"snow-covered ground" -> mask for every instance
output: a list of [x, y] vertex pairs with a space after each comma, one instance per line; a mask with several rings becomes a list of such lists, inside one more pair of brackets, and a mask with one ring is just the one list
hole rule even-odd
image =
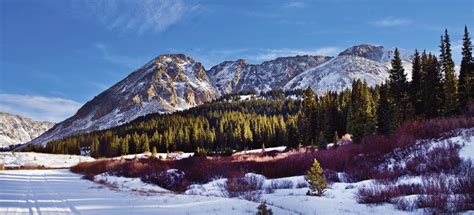
[[16, 153], [8, 152], [0, 152], [0, 164], [2, 164], [6, 167], [18, 167], [23, 166], [34, 167], [43, 166], [49, 168], [68, 168], [75, 165], [80, 162], [94, 161], [96, 159], [89, 157], [85, 156], [71, 155], [66, 155], [50, 154], [30, 152], [14, 152]]
[[[80, 175], [72, 173], [67, 170], [14, 170], [10, 171], [0, 171], [0, 214], [230, 214], [256, 214], [258, 203], [243, 200], [209, 196], [181, 195], [168, 193], [138, 192], [109, 187], [82, 179]], [[275, 214], [295, 214], [290, 211], [270, 206]]]
[[[0, 214], [103, 214], [255, 214], [259, 203], [247, 200], [243, 197], [230, 198], [230, 194], [225, 188], [227, 178], [218, 178], [206, 184], [193, 184], [182, 194], [177, 194], [155, 185], [142, 182], [139, 178], [127, 178], [103, 174], [95, 176], [95, 182], [81, 179], [81, 175], [72, 173], [68, 170], [13, 170], [9, 171], [0, 171]], [[323, 197], [307, 196], [307, 185], [304, 176], [297, 176], [274, 179], [267, 179], [263, 176], [247, 172], [246, 178], [258, 179], [261, 185], [256, 194], [260, 202], [265, 201], [275, 214], [421, 214], [426, 212], [419, 208], [412, 211], [397, 210], [393, 204], [370, 205], [357, 203], [355, 196], [359, 188], [376, 185], [376, 180], [369, 180], [352, 183], [334, 183], [330, 185]], [[58, 167], [92, 159], [87, 157], [63, 155], [55, 155], [35, 153], [15, 153], [15, 157], [10, 153], [0, 153], [0, 161], [12, 165], [25, 165], [31, 162], [51, 167]], [[460, 155], [464, 159], [473, 159], [474, 137], [473, 139], [474, 128], [459, 130], [459, 135], [443, 140], [432, 141], [429, 146], [434, 147], [449, 142], [461, 145]], [[395, 184], [422, 183], [422, 176], [404, 176], [399, 178]], [[284, 147], [265, 149], [269, 151], [274, 150], [283, 151]], [[179, 154], [178, 159], [193, 154]], [[246, 153], [254, 153], [261, 152], [260, 148]], [[468, 211], [463, 214], [469, 214], [474, 212]]]
[[[131, 188], [142, 183], [132, 179], [124, 179], [119, 177], [107, 176], [108, 181], [116, 184], [118, 186], [108, 186], [81, 179], [81, 176], [65, 170], [16, 170], [12, 171], [0, 171], [0, 214], [20, 214], [24, 213], [37, 214], [173, 214], [255, 214], [258, 203], [236, 198], [196, 195], [182, 195], [164, 192], [147, 192], [147, 189], [135, 190]], [[395, 210], [392, 205], [370, 206], [358, 204], [353, 197], [356, 187], [366, 182], [360, 182], [356, 184], [336, 183], [327, 191], [325, 197], [313, 197], [305, 195], [307, 188], [276, 189], [274, 193], [262, 194], [262, 200], [266, 201], [275, 214], [403, 214], [407, 212]], [[276, 180], [289, 180], [296, 184], [304, 180], [303, 175]], [[162, 189], [153, 185], [145, 185], [150, 189]], [[271, 180], [266, 180], [264, 184], [271, 184]]]
[[236, 155], [243, 154], [260, 153], [263, 151], [268, 152], [273, 151], [277, 151], [281, 152], [285, 150], [286, 148], [286, 146], [281, 146], [279, 147], [273, 147], [262, 149], [258, 149], [246, 150], [233, 154]]
[[[194, 153], [193, 152], [189, 153], [181, 152], [173, 152], [168, 154], [166, 153], [157, 153], [156, 157], [166, 158], [168, 155], [171, 159], [175, 159], [178, 160], [190, 157], [194, 155]], [[141, 153], [139, 154], [131, 154], [113, 158], [116, 159], [123, 159], [121, 158], [128, 159], [134, 159], [135, 157], [140, 158], [147, 158], [151, 156], [153, 154], [149, 153]]]
[[[263, 176], [249, 173], [245, 177], [253, 177], [260, 178], [263, 182], [260, 201], [264, 201], [273, 208], [285, 209], [285, 214], [407, 214], [409, 212], [397, 210], [393, 205], [387, 204], [374, 206], [361, 204], [358, 204], [354, 196], [360, 186], [365, 186], [372, 183], [372, 180], [369, 180], [356, 183], [333, 183], [323, 197], [307, 196], [306, 193], [308, 190], [304, 176], [297, 176], [274, 179], [267, 179]], [[185, 193], [189, 195], [220, 196], [228, 196], [227, 192], [224, 188], [227, 179], [223, 178], [201, 185], [192, 185]]]

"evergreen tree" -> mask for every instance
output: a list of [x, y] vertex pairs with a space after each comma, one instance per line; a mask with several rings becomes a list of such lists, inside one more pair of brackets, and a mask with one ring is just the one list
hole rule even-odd
[[392, 69], [390, 71], [389, 82], [390, 98], [393, 102], [394, 110], [393, 115], [394, 113], [394, 124], [396, 128], [403, 122], [407, 120], [411, 117], [412, 106], [408, 95], [408, 91], [409, 87], [400, 56], [399, 50], [395, 48], [394, 57], [391, 62]]
[[442, 107], [444, 94], [443, 91], [443, 86], [441, 81], [442, 77], [439, 66], [436, 56], [435, 56], [430, 53], [427, 57], [426, 62], [422, 64], [422, 68], [426, 76], [424, 86], [424, 113], [425, 117], [430, 118], [439, 117], [442, 113]]
[[457, 82], [455, 74], [455, 65], [452, 59], [450, 39], [448, 33], [447, 29], [445, 29], [445, 35], [441, 37], [442, 39], [440, 47], [440, 51], [441, 53], [440, 58], [442, 67], [442, 71], [444, 76], [444, 107], [443, 112], [444, 110], [444, 115], [448, 116], [456, 114], [458, 112], [457, 93]]
[[416, 49], [415, 52], [412, 65], [412, 78], [410, 90], [410, 95], [412, 104], [413, 104], [415, 115], [421, 115], [423, 112], [423, 88], [422, 90], [423, 84], [423, 79], [421, 62], [421, 58], [419, 53]]
[[310, 190], [308, 191], [307, 195], [311, 195], [322, 196], [327, 188], [328, 187], [328, 183], [327, 182], [322, 175], [323, 171], [319, 163], [315, 158], [313, 164], [308, 172], [306, 177], [306, 181], [308, 182]]
[[376, 113], [377, 113], [377, 133], [382, 134], [388, 134], [394, 129], [393, 124], [394, 119], [393, 118], [392, 108], [393, 108], [390, 102], [388, 92], [388, 86], [385, 84], [379, 88], [379, 93], [380, 97], [379, 102]]
[[149, 138], [148, 137], [146, 134], [143, 134], [141, 138], [141, 143], [142, 143], [141, 145], [142, 147], [141, 151], [144, 152], [150, 152]]
[[288, 129], [287, 127], [288, 134], [287, 147], [292, 148], [297, 148], [299, 147], [301, 143], [301, 138], [298, 129], [296, 121], [296, 119], [291, 118], [289, 119], [288, 120]]
[[376, 127], [375, 105], [373, 100], [372, 95], [366, 83], [358, 80], [352, 82], [352, 88], [351, 101], [349, 107], [347, 125], [347, 131], [354, 136], [354, 142], [359, 143], [364, 136], [374, 134]]
[[337, 146], [337, 142], [339, 141], [339, 136], [337, 132], [338, 131], [335, 131], [333, 139], [334, 146]]
[[124, 155], [130, 154], [129, 153], [129, 148], [128, 141], [125, 139], [121, 141], [121, 145], [120, 148], [121, 153], [119, 154]]
[[311, 145], [315, 143], [317, 126], [317, 97], [309, 86], [305, 92], [305, 96], [304, 98], [302, 111], [300, 116], [301, 126], [300, 124], [301, 130], [301, 134], [303, 137], [303, 145]]
[[269, 208], [267, 208], [267, 206], [265, 202], [261, 203], [257, 208], [258, 210], [257, 215], [273, 215], [273, 213], [271, 209]]
[[458, 86], [459, 94], [459, 105], [461, 110], [465, 111], [467, 110], [468, 102], [474, 98], [474, 60], [472, 54], [472, 45], [471, 40], [467, 26], [465, 26], [464, 31], [463, 41], [462, 54], [462, 59], [460, 67], [459, 82], [459, 88]]
[[152, 156], [156, 158], [157, 156], [157, 148], [154, 146], [153, 145], [152, 152]]

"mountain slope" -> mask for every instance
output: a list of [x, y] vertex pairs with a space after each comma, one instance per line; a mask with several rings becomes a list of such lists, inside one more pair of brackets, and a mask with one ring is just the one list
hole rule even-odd
[[[382, 83], [389, 77], [390, 61], [393, 57], [394, 49], [385, 48], [382, 46], [376, 46], [363, 44], [351, 47], [340, 53], [337, 57], [317, 56], [305, 56], [284, 57], [254, 65], [248, 63], [244, 60], [230, 61], [226, 61], [211, 68], [208, 72], [210, 79], [221, 95], [228, 93], [234, 93], [251, 90], [260, 91], [267, 91], [273, 89], [303, 89], [309, 86], [314, 90], [320, 94], [330, 90], [335, 91], [340, 91], [350, 86], [352, 81], [356, 79], [363, 79], [371, 86]], [[412, 53], [404, 50], [400, 50], [402, 59], [409, 78], [411, 77], [411, 59]]]
[[[374, 86], [382, 83], [389, 78], [389, 71], [391, 67], [390, 61], [393, 57], [394, 49], [388, 49], [381, 46], [363, 45], [357, 45], [349, 48], [340, 53], [338, 56], [314, 68], [307, 70], [294, 78], [285, 85], [283, 89], [303, 89], [310, 87], [319, 94], [329, 91], [340, 91], [346, 88], [350, 88], [353, 80], [360, 79], [367, 82], [369, 86]], [[401, 49], [401, 56], [407, 76], [411, 79], [411, 53]]]
[[45, 144], [49, 141], [57, 139], [74, 134], [100, 130], [123, 124], [143, 115], [159, 112], [166, 113], [189, 108], [217, 98], [218, 94], [214, 87], [212, 86], [204, 69], [201, 64], [188, 57], [180, 54], [174, 55], [161, 55], [151, 61], [141, 68], [133, 72], [127, 77], [100, 94], [80, 108], [74, 116], [56, 125], [50, 130], [32, 141], [33, 144]]
[[12, 115], [7, 113], [0, 112], [0, 148], [7, 147], [18, 144], [27, 142], [37, 137], [52, 127], [53, 127], [54, 123], [44, 121], [44, 122], [35, 121], [27, 118], [16, 115]]
[[213, 84], [219, 91], [221, 95], [229, 93], [235, 93], [244, 91], [255, 90], [256, 92], [282, 88], [285, 84], [296, 76], [307, 70], [315, 67], [327, 61], [332, 57], [322, 56], [315, 56], [303, 55], [305, 56], [281, 57], [274, 60], [264, 62], [256, 65], [250, 64], [243, 60], [231, 61], [227, 61], [213, 67], [208, 72], [209, 76]]
[[[166, 113], [189, 108], [217, 98], [222, 95], [229, 93], [236, 93], [244, 91], [266, 91], [274, 89], [303, 89], [310, 87], [320, 94], [329, 91], [340, 91], [351, 86], [351, 82], [356, 79], [362, 79], [368, 82], [369, 86], [383, 83], [389, 76], [390, 60], [393, 56], [394, 49], [388, 49], [381, 46], [359, 45], [348, 48], [335, 57], [309, 55], [289, 57], [282, 57], [259, 64], [249, 64], [244, 60], [226, 61], [213, 67], [207, 71], [199, 63], [188, 57], [178, 54], [159, 56], [127, 77], [85, 104], [74, 116], [58, 124], [52, 129], [31, 142], [35, 144], [45, 144], [50, 141], [75, 134], [105, 129], [131, 121], [139, 116], [151, 113]], [[402, 59], [409, 78], [411, 75], [410, 52], [401, 50]]]

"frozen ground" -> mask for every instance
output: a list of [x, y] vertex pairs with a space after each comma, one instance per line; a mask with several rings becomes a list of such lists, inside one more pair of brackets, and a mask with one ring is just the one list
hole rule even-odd
[[[174, 152], [170, 152], [169, 154], [165, 153], [158, 153], [157, 152], [156, 157], [166, 158], [168, 156], [173, 159], [177, 159], [178, 160], [190, 157], [194, 155], [194, 153]], [[146, 158], [151, 156], [152, 154], [148, 152], [147, 153], [133, 154], [126, 155], [113, 158], [115, 159], [119, 159], [123, 158], [128, 159], [132, 159], [136, 157], [139, 158]]]
[[[125, 191], [115, 188], [111, 188], [82, 179], [79, 175], [72, 173], [67, 170], [14, 170], [10, 171], [0, 171], [0, 214], [255, 214], [258, 203], [242, 200], [208, 196], [182, 195], [164, 193]], [[294, 214], [289, 211], [275, 207], [271, 207], [276, 214]]]
[[[163, 192], [149, 192], [145, 190], [137, 191], [122, 188], [130, 185], [140, 183], [134, 180], [125, 180], [112, 177], [113, 182], [119, 182], [119, 186], [108, 186], [81, 179], [81, 176], [65, 170], [13, 170], [11, 171], [0, 171], [0, 214], [255, 214], [258, 203], [234, 198], [194, 195], [181, 195]], [[347, 185], [343, 183], [336, 183], [328, 192], [326, 197], [310, 197], [305, 195], [306, 189], [302, 188], [280, 189], [271, 194], [263, 194], [262, 198], [267, 201], [275, 214], [404, 214], [405, 212], [395, 210], [392, 205], [369, 206], [357, 204], [352, 197], [354, 188], [346, 189]], [[286, 180], [300, 181], [303, 177], [291, 177]], [[154, 189], [152, 185], [148, 185], [150, 189]]]
[[11, 167], [30, 166], [28, 167], [42, 166], [50, 168], [68, 168], [75, 165], [80, 162], [94, 161], [94, 158], [89, 157], [85, 156], [71, 155], [66, 155], [50, 154], [30, 152], [14, 152], [16, 153], [8, 152], [0, 152], [0, 164], [2, 164], [6, 167]]

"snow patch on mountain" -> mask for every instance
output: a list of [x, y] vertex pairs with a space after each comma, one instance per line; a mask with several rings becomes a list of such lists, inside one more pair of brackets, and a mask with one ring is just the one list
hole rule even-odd
[[54, 123], [44, 121], [44, 122], [35, 121], [27, 118], [16, 115], [12, 115], [7, 113], [0, 112], [0, 148], [9, 147], [9, 146], [28, 142], [32, 139], [37, 137], [47, 130], [51, 128], [54, 124]]
[[58, 124], [49, 131], [29, 143], [46, 145], [47, 142], [75, 134], [88, 132], [105, 129], [126, 123], [138, 117], [151, 113], [167, 113], [188, 108], [199, 105], [217, 98], [218, 93], [212, 85], [204, 69], [201, 64], [186, 56], [181, 54], [174, 54], [170, 55], [161, 55], [151, 61], [141, 68], [133, 72], [127, 77], [110, 88], [100, 94], [80, 108], [78, 112], [72, 117]]

